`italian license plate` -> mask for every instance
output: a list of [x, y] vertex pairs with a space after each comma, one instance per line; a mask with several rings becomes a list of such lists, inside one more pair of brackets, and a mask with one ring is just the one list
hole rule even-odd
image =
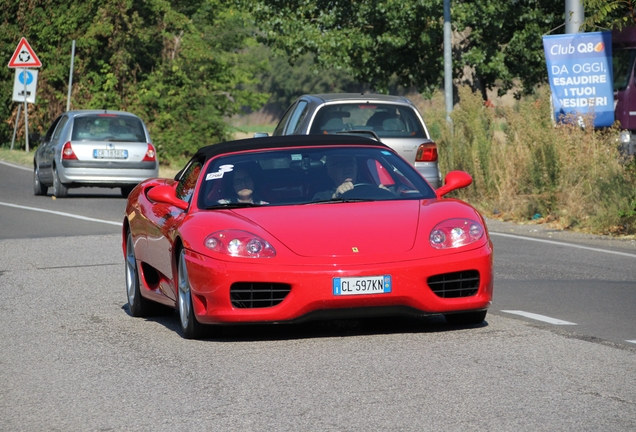
[[101, 158], [122, 159], [128, 159], [128, 151], [123, 149], [94, 149], [93, 154], [93, 158]]
[[391, 279], [391, 275], [384, 275], [382, 276], [347, 277], [345, 278], [333, 278], [333, 292], [335, 296], [346, 295], [358, 295], [369, 294], [390, 293], [392, 289]]

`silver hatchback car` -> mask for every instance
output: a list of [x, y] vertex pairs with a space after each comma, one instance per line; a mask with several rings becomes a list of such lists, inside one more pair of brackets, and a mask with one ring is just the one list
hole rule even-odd
[[412, 102], [405, 97], [374, 94], [318, 94], [301, 96], [286, 111], [273, 133], [274, 136], [287, 135], [327, 134], [344, 133], [369, 134], [391, 147], [401, 156], [416, 168], [432, 187], [437, 188], [441, 185], [441, 175], [438, 164], [437, 144], [431, 139], [422, 117]]
[[35, 152], [34, 161], [34, 195], [46, 195], [49, 187], [53, 187], [53, 196], [58, 197], [67, 197], [69, 188], [78, 187], [93, 187], [120, 188], [122, 196], [126, 197], [137, 184], [149, 178], [158, 177], [159, 167], [155, 148], [151, 142], [147, 128], [140, 118], [128, 112], [104, 110], [81, 110], [66, 112], [55, 119]]

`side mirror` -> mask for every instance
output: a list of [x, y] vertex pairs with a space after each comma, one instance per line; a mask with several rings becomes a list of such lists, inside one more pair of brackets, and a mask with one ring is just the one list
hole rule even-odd
[[472, 177], [467, 173], [463, 171], [450, 171], [446, 176], [444, 180], [444, 185], [436, 190], [437, 197], [440, 198], [444, 195], [454, 190], [463, 188], [469, 186], [472, 182]]
[[259, 138], [268, 137], [269, 135], [268, 133], [262, 132], [257, 132], [252, 136], [255, 138]]
[[176, 197], [174, 188], [170, 186], [164, 185], [152, 187], [147, 193], [147, 197], [151, 200], [158, 203], [163, 203], [171, 205], [183, 210], [187, 209], [189, 204], [186, 202]]

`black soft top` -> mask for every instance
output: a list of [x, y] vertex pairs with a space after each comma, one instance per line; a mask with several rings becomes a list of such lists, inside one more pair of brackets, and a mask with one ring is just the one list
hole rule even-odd
[[207, 160], [221, 154], [240, 151], [301, 146], [327, 146], [348, 145], [381, 146], [390, 149], [389, 147], [373, 139], [344, 134], [336, 135], [295, 135], [255, 138], [224, 142], [200, 148], [194, 158], [200, 159], [202, 156]]
[[[330, 135], [300, 135], [278, 136], [254, 138], [223, 142], [207, 146], [200, 148], [197, 152], [191, 159], [204, 163], [208, 160], [216, 156], [228, 153], [253, 150], [305, 146], [335, 146], [344, 145], [379, 146], [391, 150], [391, 148], [380, 142], [373, 139], [354, 135], [340, 134], [334, 134]], [[175, 180], [178, 180], [185, 169], [190, 163], [189, 161], [184, 168], [175, 175]]]

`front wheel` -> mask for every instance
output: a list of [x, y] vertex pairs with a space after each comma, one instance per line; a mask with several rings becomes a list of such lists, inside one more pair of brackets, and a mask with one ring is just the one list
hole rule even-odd
[[198, 339], [203, 333], [203, 325], [197, 321], [193, 311], [192, 297], [186, 264], [185, 251], [183, 248], [179, 253], [178, 272], [178, 306], [181, 328], [184, 338], [189, 339]]
[[132, 234], [130, 231], [127, 236], [125, 256], [126, 272], [126, 286], [129, 309], [132, 316], [137, 317], [144, 317], [152, 314], [154, 305], [148, 300], [141, 296], [140, 290], [139, 273], [134, 250]]
[[445, 318], [449, 324], [458, 325], [473, 325], [482, 323], [486, 319], [487, 311], [483, 311], [473, 312], [469, 312], [453, 314], [446, 314]]
[[48, 187], [42, 183], [39, 177], [39, 167], [36, 166], [34, 170], [33, 184], [34, 188], [34, 195], [38, 196], [42, 196], [47, 194], [48, 190]]
[[68, 189], [61, 181], [56, 166], [53, 171], [53, 195], [57, 198], [63, 198], [68, 196]]

